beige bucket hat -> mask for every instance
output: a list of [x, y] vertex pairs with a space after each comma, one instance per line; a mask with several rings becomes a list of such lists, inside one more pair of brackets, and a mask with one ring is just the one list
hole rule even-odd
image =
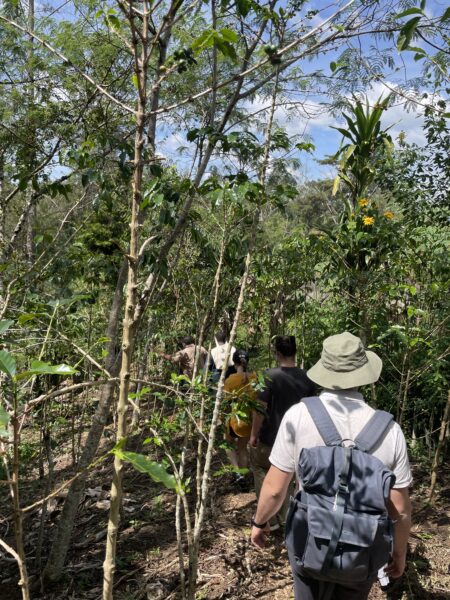
[[352, 388], [376, 382], [380, 375], [382, 368], [382, 360], [373, 352], [364, 349], [361, 339], [346, 331], [340, 334], [328, 337], [323, 342], [323, 348], [320, 360], [307, 372], [309, 378], [323, 388], [339, 390]]

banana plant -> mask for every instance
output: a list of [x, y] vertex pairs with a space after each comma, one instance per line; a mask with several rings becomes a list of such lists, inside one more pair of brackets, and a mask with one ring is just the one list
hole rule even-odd
[[348, 128], [333, 127], [343, 135], [343, 139], [340, 148], [333, 158], [338, 161], [338, 173], [334, 181], [333, 190], [333, 195], [337, 194], [341, 181], [346, 185], [350, 193], [350, 200], [351, 204], [348, 208], [352, 210], [360, 198], [365, 196], [376, 174], [375, 160], [383, 150], [389, 152], [392, 147], [392, 139], [387, 132], [391, 127], [381, 131], [381, 118], [389, 103], [391, 95], [384, 98], [380, 97], [372, 108], [366, 97], [365, 106], [357, 98], [350, 108], [350, 114], [342, 114]]

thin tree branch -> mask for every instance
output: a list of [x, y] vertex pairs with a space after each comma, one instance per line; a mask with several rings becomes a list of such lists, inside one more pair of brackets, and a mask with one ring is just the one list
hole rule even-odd
[[31, 31], [27, 28], [23, 27], [14, 21], [5, 17], [4, 15], [0, 15], [0, 20], [9, 25], [31, 37], [37, 41], [48, 50], [57, 56], [67, 65], [71, 67], [102, 94], [126, 111], [134, 115], [135, 114], [135, 110], [110, 94], [104, 87], [100, 85], [80, 68], [75, 65], [72, 61], [65, 56], [58, 50], [40, 37], [33, 31]]
[[[190, 95], [182, 100], [172, 104], [164, 106], [148, 113], [148, 115], [165, 113], [203, 97], [209, 94], [230, 84], [241, 80], [250, 74], [264, 66], [270, 64], [270, 57], [260, 61], [254, 65], [227, 79], [216, 84], [215, 88], [212, 86], [195, 94]], [[316, 27], [310, 30], [309, 32], [293, 41], [277, 51], [277, 55], [281, 56], [307, 40], [314, 35], [322, 30], [322, 29], [353, 4], [356, 0], [350, 0], [343, 7], [338, 10]], [[160, 85], [165, 76], [164, 74], [155, 85]], [[309, 53], [309, 48], [299, 56], [301, 57]]]

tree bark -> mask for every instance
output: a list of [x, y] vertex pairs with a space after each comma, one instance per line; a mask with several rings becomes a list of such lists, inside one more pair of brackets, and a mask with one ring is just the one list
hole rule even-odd
[[[128, 397], [132, 362], [136, 333], [135, 309], [137, 299], [139, 244], [139, 229], [140, 207], [142, 199], [144, 149], [145, 145], [145, 115], [147, 99], [147, 66], [150, 5], [144, 1], [144, 15], [142, 19], [142, 28], [139, 35], [141, 42], [139, 49], [134, 17], [130, 15], [130, 25], [133, 36], [134, 69], [138, 84], [138, 94], [134, 156], [133, 190], [131, 203], [130, 240], [128, 257], [128, 284], [122, 336], [122, 362], [120, 372], [120, 385], [117, 412], [117, 425], [116, 442], [124, 444], [127, 436], [127, 423]], [[103, 600], [112, 600], [114, 579], [116, 564], [116, 553], [122, 494], [123, 460], [115, 454], [113, 477], [111, 489], [111, 501], [107, 532], [107, 540], [105, 558], [103, 565], [104, 574], [103, 581]]]
[[[42, 575], [44, 581], [50, 582], [58, 580], [61, 576], [65, 560], [69, 547], [77, 510], [81, 499], [88, 473], [83, 473], [70, 485], [58, 524], [56, 535], [52, 544], [48, 560]], [[110, 381], [101, 387], [99, 403], [93, 418], [91, 427], [77, 467], [81, 471], [87, 467], [93, 461], [106, 423], [108, 418], [115, 387], [115, 381]], [[109, 340], [107, 347], [108, 354], [105, 361], [105, 367], [112, 377], [117, 377], [119, 370], [119, 356], [116, 352], [116, 341], [123, 300], [123, 288], [127, 279], [128, 262], [125, 258], [120, 269], [110, 312], [106, 336]]]

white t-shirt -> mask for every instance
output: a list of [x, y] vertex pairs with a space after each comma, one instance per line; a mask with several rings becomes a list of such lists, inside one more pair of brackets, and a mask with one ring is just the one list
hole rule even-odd
[[[285, 414], [278, 432], [270, 457], [270, 463], [285, 472], [297, 472], [298, 459], [302, 448], [306, 448], [325, 445], [305, 405], [300, 402], [289, 409]], [[354, 440], [375, 411], [372, 407], [365, 403], [361, 394], [354, 391], [337, 391], [326, 390], [321, 393], [320, 397], [342, 438]], [[406, 443], [403, 433], [397, 423], [392, 422], [385, 436], [372, 453], [376, 457], [392, 470], [396, 477], [394, 488], [398, 489], [408, 487], [412, 481]]]
[[[228, 346], [228, 342], [225, 343], [217, 346], [211, 350], [211, 354], [215, 365], [217, 370], [223, 370], [224, 362]], [[232, 366], [233, 362], [232, 358], [236, 348], [232, 346], [229, 359], [228, 366]]]

